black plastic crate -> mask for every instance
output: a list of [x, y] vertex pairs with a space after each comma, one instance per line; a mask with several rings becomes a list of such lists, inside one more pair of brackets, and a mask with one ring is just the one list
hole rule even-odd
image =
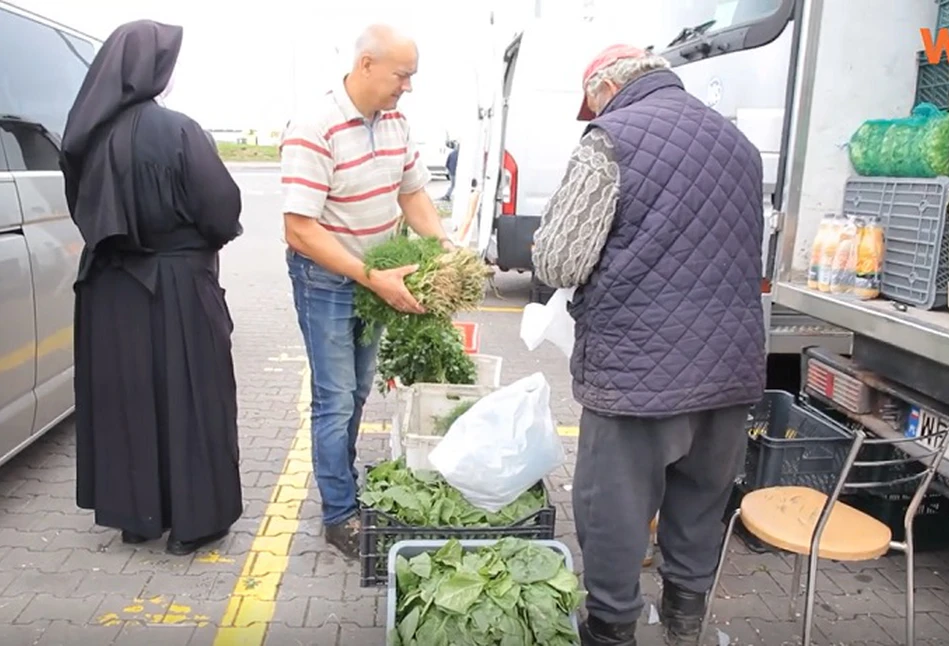
[[751, 411], [746, 426], [749, 435], [742, 488], [747, 491], [774, 486], [804, 486], [828, 493], [834, 488], [853, 441], [852, 434], [829, 418], [804, 409], [796, 403], [793, 394], [782, 391], [766, 391], [765, 396]]
[[[949, 546], [949, 536], [946, 531], [949, 521], [949, 498], [930, 490], [924, 497], [916, 511], [913, 522], [914, 547], [918, 551], [928, 551], [941, 550]], [[861, 493], [846, 501], [850, 505], [877, 519], [889, 527], [896, 542], [905, 540], [904, 518], [913, 494], [909, 493], [877, 494], [873, 493]]]
[[490, 540], [511, 536], [526, 539], [553, 540], [557, 510], [551, 503], [544, 482], [540, 481], [533, 487], [540, 489], [547, 504], [509, 526], [463, 528], [408, 526], [390, 514], [361, 505], [360, 512], [361, 527], [359, 540], [360, 546], [361, 587], [376, 587], [388, 585], [388, 551], [399, 540], [416, 540], [471, 539]]

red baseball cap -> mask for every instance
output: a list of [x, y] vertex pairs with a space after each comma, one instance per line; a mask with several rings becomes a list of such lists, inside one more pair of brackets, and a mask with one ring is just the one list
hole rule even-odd
[[591, 121], [596, 115], [588, 105], [586, 93], [586, 84], [592, 76], [603, 69], [622, 59], [644, 57], [647, 51], [628, 45], [616, 44], [608, 47], [599, 53], [587, 67], [583, 76], [583, 101], [577, 119], [581, 121]]

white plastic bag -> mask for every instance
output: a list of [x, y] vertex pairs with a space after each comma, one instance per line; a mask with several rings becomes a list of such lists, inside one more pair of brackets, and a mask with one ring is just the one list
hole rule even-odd
[[530, 303], [524, 309], [522, 318], [520, 335], [530, 351], [534, 350], [545, 340], [550, 342], [560, 349], [569, 359], [572, 355], [574, 344], [574, 321], [567, 309], [567, 303], [572, 300], [575, 288], [563, 288], [556, 290], [546, 304]]
[[429, 454], [430, 464], [475, 507], [494, 512], [511, 503], [564, 461], [565, 455], [550, 409], [550, 387], [542, 373], [538, 372], [483, 397], [453, 423], [442, 440]]

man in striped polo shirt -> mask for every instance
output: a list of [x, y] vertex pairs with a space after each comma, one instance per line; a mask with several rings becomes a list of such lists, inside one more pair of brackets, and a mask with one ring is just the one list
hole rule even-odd
[[425, 187], [430, 177], [411, 139], [408, 123], [395, 106], [403, 93], [411, 90], [411, 80], [417, 69], [418, 55], [415, 43], [385, 26], [375, 24], [358, 37], [353, 68], [321, 101], [317, 110], [289, 124], [282, 143], [283, 206], [288, 264], [298, 318], [311, 368], [313, 467], [321, 497], [326, 540], [350, 558], [358, 558], [356, 442], [364, 405], [373, 384], [378, 338], [367, 348], [357, 340], [363, 329], [353, 310], [354, 284], [363, 284], [400, 311], [419, 313], [423, 311], [402, 280], [417, 267], [367, 272], [362, 260], [365, 251], [395, 235], [401, 212], [416, 234], [440, 238], [447, 249], [452, 247]]

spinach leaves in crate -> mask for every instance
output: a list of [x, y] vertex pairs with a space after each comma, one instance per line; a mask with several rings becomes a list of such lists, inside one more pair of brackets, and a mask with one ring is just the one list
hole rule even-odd
[[577, 576], [565, 567], [564, 556], [551, 548], [508, 536], [493, 545], [466, 552], [457, 540], [450, 540], [434, 554], [425, 552], [408, 560], [399, 554], [396, 563], [396, 626], [391, 628], [388, 637], [389, 646], [452, 644], [469, 646], [574, 646], [580, 642], [571, 620], [583, 598]]
[[470, 503], [438, 473], [433, 471], [412, 471], [405, 466], [403, 458], [396, 460], [383, 462], [368, 471], [365, 488], [360, 496], [361, 502], [367, 506], [391, 515], [406, 525], [439, 528], [457, 528], [500, 527], [510, 525], [537, 511], [547, 504], [540, 487], [526, 491], [513, 502], [494, 513], [477, 508]]

